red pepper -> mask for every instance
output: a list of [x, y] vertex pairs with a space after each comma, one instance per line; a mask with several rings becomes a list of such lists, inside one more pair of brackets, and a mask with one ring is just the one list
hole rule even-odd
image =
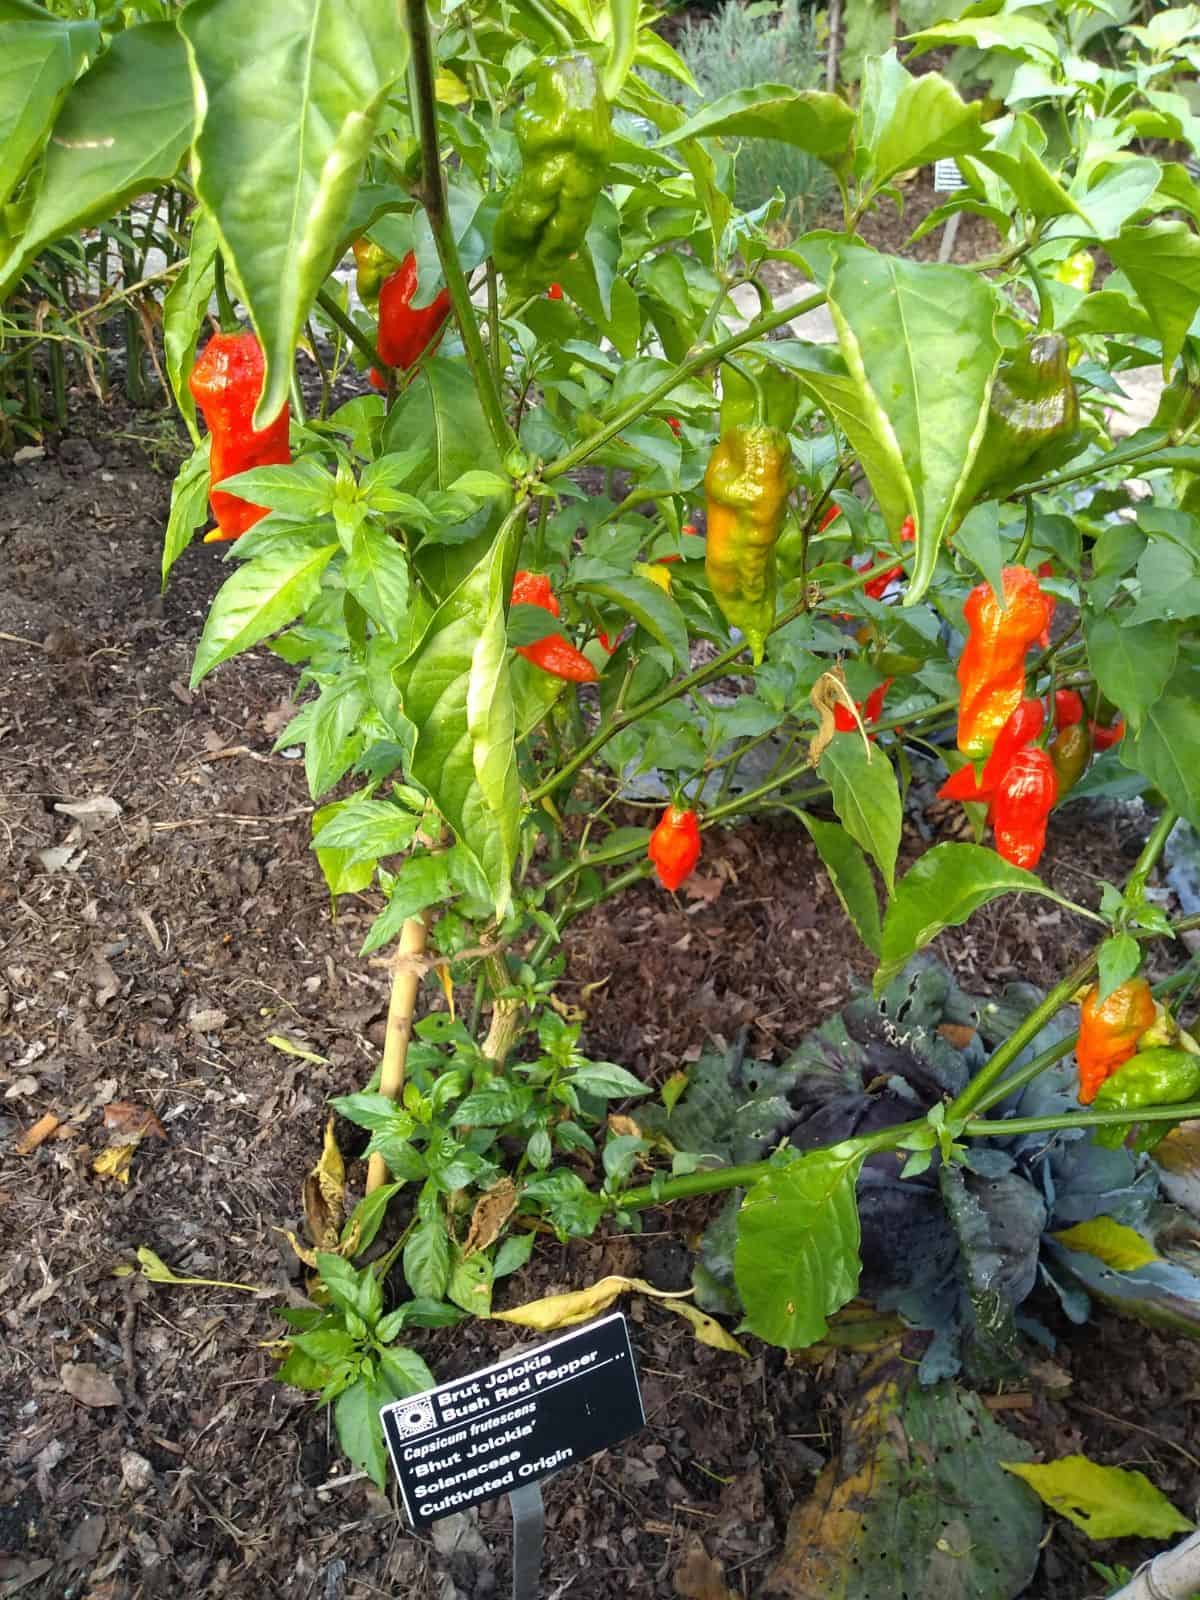
[[671, 804], [666, 807], [650, 838], [647, 852], [662, 886], [671, 891], [677, 890], [693, 871], [701, 855], [701, 842], [697, 816], [694, 811]]
[[[882, 600], [893, 581], [903, 577], [903, 565], [897, 564], [867, 581], [863, 586], [863, 593], [874, 600]], [[848, 558], [845, 564], [851, 566], [853, 570], [864, 570], [888, 558], [889, 552], [877, 551], [873, 559], [868, 558], [860, 561], [856, 567], [853, 559]], [[900, 530], [900, 538], [903, 543], [915, 540], [915, 526], [913, 517], [910, 515], [905, 518]]]
[[1007, 767], [996, 788], [994, 825], [996, 850], [1003, 859], [1020, 868], [1030, 869], [1038, 863], [1044, 849], [1047, 819], [1058, 799], [1058, 784], [1054, 766], [1047, 752], [1037, 747], [1027, 747], [1016, 754]]
[[210, 453], [211, 505], [219, 527], [206, 535], [205, 542], [234, 541], [267, 514], [267, 509], [214, 487], [225, 479], [252, 468], [290, 462], [289, 421], [286, 404], [266, 428], [255, 431], [252, 418], [260, 395], [264, 373], [264, 358], [259, 340], [251, 330], [216, 334], [209, 341], [193, 368], [188, 387], [203, 415], [211, 436]]
[[[551, 634], [528, 645], [516, 647], [517, 652], [541, 670], [568, 681], [579, 682], [595, 681], [598, 675], [591, 662], [561, 634]], [[560, 608], [547, 575], [521, 571], [515, 575], [510, 603], [534, 605], [549, 611], [556, 619], [560, 614]]]
[[1059, 731], [1082, 722], [1084, 715], [1084, 707], [1082, 697], [1077, 690], [1056, 690], [1055, 695], [1055, 728]]
[[[1038, 641], [1044, 649], [1049, 647], [1049, 631], [1055, 613], [1057, 602], [1056, 598], [1049, 594], [1043, 594], [1048, 607], [1048, 611], [1045, 630]], [[1045, 561], [1038, 566], [1037, 573], [1039, 580], [1053, 576], [1053, 562]]]
[[[409, 371], [424, 354], [436, 344], [450, 313], [451, 304], [448, 292], [444, 288], [428, 306], [417, 309], [410, 304], [418, 291], [418, 270], [414, 253], [409, 251], [396, 271], [385, 280], [380, 290], [377, 346], [380, 357], [390, 366], [403, 371]], [[372, 370], [371, 381], [376, 387], [386, 388], [386, 379], [376, 370]]]
[[[874, 688], [864, 702], [855, 702], [865, 726], [869, 727], [879, 721], [887, 693], [894, 679], [890, 677]], [[835, 702], [834, 709], [835, 729], [840, 732], [856, 732], [856, 723], [848, 708], [839, 702]], [[875, 741], [875, 734], [869, 732], [868, 737], [871, 741]]]
[[597, 629], [596, 638], [608, 655], [613, 655], [619, 646], [621, 635], [611, 636], [603, 630]]
[[1123, 717], [1117, 719], [1110, 727], [1093, 720], [1089, 724], [1094, 749], [1098, 751], [1107, 750], [1121, 741], [1125, 733], [1125, 722]]
[[1041, 699], [1024, 699], [1006, 721], [984, 766], [982, 775], [977, 778], [974, 767], [969, 763], [960, 768], [947, 779], [938, 792], [940, 798], [991, 804], [1000, 781], [1015, 755], [1035, 740], [1042, 732], [1045, 722], [1045, 708]]
[[831, 505], [824, 513], [818, 527], [818, 533], [824, 532], [841, 514], [841, 508], [836, 505]]
[[695, 524], [689, 523], [684, 523], [681, 528], [681, 532], [685, 535], [694, 536], [698, 536], [698, 530]]
[[969, 594], [963, 610], [969, 633], [956, 670], [961, 689], [958, 725], [958, 747], [973, 760], [989, 754], [1000, 731], [1025, 694], [1025, 651], [1047, 628], [1048, 601], [1042, 592], [1036, 575], [1024, 566], [1003, 568], [1002, 583], [1005, 604], [1000, 604], [987, 581], [976, 586]]
[[563, 290], [561, 285], [555, 282], [550, 284], [547, 290], [547, 297], [553, 300], [561, 301], [563, 298]]
[[681, 424], [678, 418], [672, 416], [667, 418], [667, 425], [677, 437], [681, 432]]

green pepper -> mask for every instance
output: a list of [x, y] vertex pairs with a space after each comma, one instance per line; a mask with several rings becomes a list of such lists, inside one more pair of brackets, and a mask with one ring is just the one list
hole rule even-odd
[[[787, 434], [795, 420], [800, 398], [799, 381], [795, 375], [772, 364], [763, 355], [752, 352], [737, 354], [736, 365], [727, 361], [721, 367], [720, 431], [725, 434], [734, 427], [762, 422]], [[757, 381], [762, 395], [762, 414], [758, 415], [758, 399], [752, 379]]]
[[1056, 774], [1058, 787], [1057, 791], [1059, 803], [1079, 780], [1088, 766], [1091, 756], [1091, 741], [1085, 723], [1070, 724], [1060, 729], [1050, 744], [1048, 752]]
[[396, 258], [365, 234], [353, 242], [352, 248], [356, 263], [356, 286], [359, 297], [365, 306], [373, 312], [377, 310], [381, 289], [384, 282], [401, 265]]
[[559, 274], [584, 241], [597, 197], [603, 185], [612, 144], [611, 114], [591, 58], [577, 53], [549, 62], [537, 71], [529, 93], [516, 118], [515, 132], [522, 159], [522, 171], [504, 198], [493, 232], [493, 257], [514, 295], [536, 293]]
[[965, 505], [981, 498], [1003, 497], [1023, 482], [1030, 482], [1074, 454], [1079, 427], [1079, 402], [1070, 374], [1067, 343], [1060, 334], [1035, 332], [1000, 362], [993, 385], [985, 434], [970, 475]]
[[708, 463], [704, 481], [707, 500], [706, 571], [714, 597], [727, 622], [740, 629], [751, 646], [756, 664], [761, 661], [766, 637], [774, 621], [777, 571], [775, 554], [793, 481], [790, 444], [784, 432], [765, 425], [741, 425], [722, 435]]
[[[1104, 1082], [1096, 1094], [1092, 1108], [1098, 1111], [1126, 1111], [1179, 1104], [1195, 1099], [1200, 1092], [1200, 1057], [1183, 1049], [1167, 1046], [1155, 1046], [1135, 1054]], [[1174, 1124], [1165, 1120], [1142, 1124], [1131, 1143], [1134, 1151], [1146, 1151], [1158, 1144]], [[1134, 1125], [1115, 1125], [1094, 1129], [1096, 1142], [1108, 1148], [1119, 1148]]]

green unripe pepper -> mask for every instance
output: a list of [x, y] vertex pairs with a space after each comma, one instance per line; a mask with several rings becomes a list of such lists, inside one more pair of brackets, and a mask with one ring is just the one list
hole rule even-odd
[[1072, 455], [1079, 428], [1079, 402], [1070, 374], [1067, 341], [1054, 332], [1034, 333], [1000, 362], [994, 382], [984, 437], [970, 475], [966, 504], [981, 498], [1002, 497], [1023, 482], [1030, 482]]
[[[738, 353], [735, 366], [727, 361], [721, 365], [721, 383], [720, 432], [725, 433], [736, 427], [761, 421], [787, 434], [795, 420], [800, 398], [800, 387], [796, 376], [770, 363], [764, 356], [753, 352], [748, 354]], [[760, 385], [764, 413], [757, 415], [758, 400], [751, 377]]]
[[706, 571], [715, 600], [728, 623], [741, 630], [751, 647], [756, 665], [762, 658], [765, 639], [774, 621], [777, 574], [776, 550], [793, 481], [790, 444], [785, 433], [766, 425], [740, 425], [722, 434], [709, 462], [704, 479], [707, 502]]
[[[1095, 1095], [1093, 1109], [1099, 1111], [1126, 1111], [1185, 1103], [1200, 1096], [1200, 1057], [1186, 1050], [1170, 1046], [1155, 1046], [1135, 1054], [1104, 1082]], [[1153, 1149], [1175, 1124], [1161, 1121], [1143, 1124], [1131, 1144], [1135, 1152]], [[1129, 1126], [1113, 1126], [1094, 1129], [1096, 1142], [1109, 1148], [1118, 1148], [1125, 1140]]]
[[515, 132], [522, 159], [522, 171], [503, 201], [493, 234], [493, 259], [515, 295], [534, 294], [553, 279], [583, 243], [606, 172], [612, 143], [611, 114], [590, 56], [575, 54], [551, 61], [537, 71], [525, 101], [516, 118]]

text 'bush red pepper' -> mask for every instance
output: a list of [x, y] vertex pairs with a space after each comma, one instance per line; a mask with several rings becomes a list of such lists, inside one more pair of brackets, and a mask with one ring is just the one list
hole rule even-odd
[[267, 514], [267, 509], [215, 487], [225, 479], [257, 467], [290, 462], [288, 410], [286, 404], [266, 429], [254, 430], [253, 417], [261, 391], [265, 367], [261, 345], [253, 331], [245, 330], [214, 334], [193, 367], [188, 386], [210, 432], [210, 502], [219, 527], [206, 535], [205, 542], [234, 541]]
[[[528, 645], [515, 647], [518, 653], [542, 671], [565, 680], [579, 683], [595, 681], [598, 675], [591, 662], [561, 634], [551, 634]], [[537, 606], [548, 611], [555, 617], [560, 616], [560, 607], [546, 575], [520, 571], [515, 576], [511, 597], [512, 603]]]
[[1003, 605], [986, 581], [973, 588], [963, 608], [969, 634], [956, 670], [961, 689], [958, 729], [958, 748], [974, 760], [991, 752], [999, 733], [1023, 697], [1025, 685], [1025, 656], [1030, 645], [1046, 633], [1051, 608], [1035, 574], [1022, 565], [1002, 569]]
[[671, 804], [667, 806], [651, 835], [648, 847], [648, 858], [654, 863], [657, 875], [664, 888], [673, 891], [677, 890], [693, 871], [701, 855], [701, 839], [697, 816], [694, 811]]
[[[377, 349], [383, 360], [400, 371], [409, 371], [440, 336], [451, 310], [450, 294], [443, 288], [429, 305], [417, 309], [411, 304], [418, 291], [418, 270], [414, 252], [409, 252], [396, 270], [382, 284], [379, 294]], [[386, 387], [382, 374], [372, 371], [371, 380], [376, 387]]]

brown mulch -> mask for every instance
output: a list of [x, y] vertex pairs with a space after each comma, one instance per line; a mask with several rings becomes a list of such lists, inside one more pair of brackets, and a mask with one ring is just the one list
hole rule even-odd
[[[0, 468], [0, 1423], [0, 1594], [110, 1600], [189, 1594], [217, 1600], [487, 1597], [506, 1591], [508, 1526], [503, 1504], [414, 1538], [387, 1497], [347, 1471], [322, 1412], [272, 1380], [273, 1308], [301, 1291], [295, 1262], [277, 1230], [297, 1222], [300, 1182], [318, 1154], [326, 1099], [365, 1081], [381, 1046], [386, 978], [355, 955], [375, 904], [346, 898], [335, 921], [307, 841], [310, 804], [300, 763], [270, 750], [287, 717], [292, 673], [265, 650], [225, 666], [195, 694], [185, 688], [195, 637], [223, 570], [210, 548], [189, 551], [163, 598], [156, 578], [169, 483], [119, 431], [145, 425], [92, 407], [81, 430], [20, 467]], [[548, 1485], [546, 1595], [666, 1600], [698, 1538], [737, 1595], [756, 1595], [780, 1550], [788, 1515], [836, 1446], [840, 1413], [865, 1358], [841, 1353], [815, 1365], [752, 1342], [747, 1362], [697, 1345], [682, 1323], [638, 1298], [628, 1302], [649, 1419], [644, 1433]], [[671, 899], [644, 884], [571, 929], [562, 998], [586, 1008], [585, 1046], [656, 1084], [709, 1043], [749, 1026], [752, 1053], [781, 1056], [870, 970], [802, 832], [764, 821], [714, 840], [693, 895]], [[1200, 1368], [1194, 1348], [1106, 1318], [1074, 1331], [1040, 1305], [1061, 1336], [1052, 1383], [1037, 1376], [1001, 1420], [1050, 1456], [1075, 1451], [1146, 1472], [1189, 1515], [1200, 1497], [1200, 1468], [1190, 1444]], [[1059, 973], [1090, 936], [1053, 905], [1001, 902], [941, 944], [962, 982], [983, 987]], [[620, 1270], [674, 1287], [687, 1272], [678, 1244], [693, 1238], [710, 1213], [700, 1206], [647, 1216], [644, 1234], [545, 1248], [506, 1293], [515, 1301]], [[1046, 871], [1056, 888], [1081, 897], [1125, 870], [1141, 824], [1118, 812], [1054, 826]], [[1031, 1596], [1099, 1593], [1088, 1560], [1139, 1560], [1151, 1546], [1097, 1547], [1055, 1520]], [[513, 1331], [474, 1322], [419, 1341], [439, 1378], [465, 1373], [517, 1344]], [[166, 1138], [148, 1135], [134, 1152], [128, 1187], [92, 1171], [106, 1140], [104, 1110], [122, 1102], [154, 1113]], [[171, 1288], [118, 1274], [146, 1244], [179, 1273], [263, 1288]], [[60, 1124], [32, 1154], [17, 1154], [19, 1139], [48, 1114]], [[326, 1059], [316, 1066], [271, 1046], [274, 1033]], [[80, 819], [57, 807], [100, 800]]]

